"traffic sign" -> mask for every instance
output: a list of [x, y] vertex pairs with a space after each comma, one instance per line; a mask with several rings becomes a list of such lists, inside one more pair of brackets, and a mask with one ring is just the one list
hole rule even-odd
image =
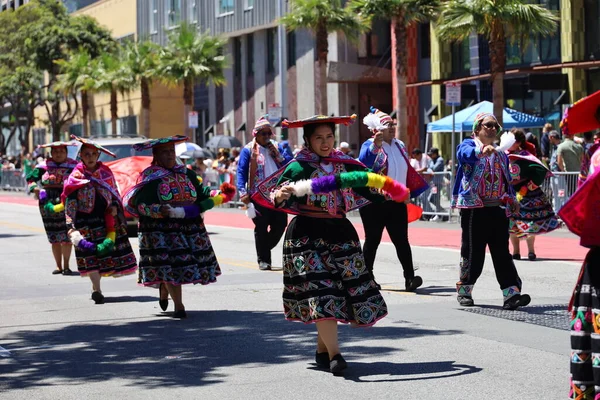
[[446, 105], [451, 106], [460, 106], [461, 102], [461, 84], [459, 83], [450, 82], [445, 84], [446, 92]]
[[282, 116], [282, 109], [279, 103], [269, 103], [267, 109], [268, 116], [267, 118], [271, 124], [275, 124], [281, 120]]
[[199, 125], [198, 112], [194, 111], [190, 111], [188, 115], [188, 124], [189, 128], [195, 129], [199, 127]]

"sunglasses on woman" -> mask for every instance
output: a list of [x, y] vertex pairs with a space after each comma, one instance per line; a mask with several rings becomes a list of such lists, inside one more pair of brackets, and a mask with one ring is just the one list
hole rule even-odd
[[489, 129], [496, 129], [496, 131], [499, 127], [500, 126], [496, 123], [490, 122], [483, 124], [483, 126]]

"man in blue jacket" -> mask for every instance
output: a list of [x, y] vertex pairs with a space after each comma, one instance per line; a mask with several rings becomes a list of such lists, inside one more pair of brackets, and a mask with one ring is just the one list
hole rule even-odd
[[[375, 172], [385, 175], [403, 184], [409, 188], [411, 197], [416, 197], [429, 188], [429, 184], [412, 168], [404, 143], [394, 137], [393, 121], [389, 115], [373, 107], [371, 113], [362, 120], [374, 134], [373, 138], [369, 139], [362, 145], [359, 157], [360, 161]], [[407, 204], [387, 201], [382, 204], [371, 204], [359, 209], [365, 232], [365, 242], [363, 250], [366, 267], [373, 271], [376, 252], [381, 240], [384, 228], [386, 229], [396, 249], [397, 255], [403, 269], [405, 281], [405, 290], [414, 292], [423, 282], [421, 277], [415, 276], [412, 253], [408, 238], [408, 219]]]
[[255, 209], [255, 216], [253, 220], [255, 226], [254, 233], [258, 264], [260, 270], [268, 270], [272, 269], [271, 251], [278, 243], [282, 236], [287, 225], [287, 214], [262, 207], [255, 203], [251, 203], [250, 197], [256, 192], [258, 184], [289, 162], [292, 158], [289, 152], [285, 151], [271, 138], [273, 134], [271, 125], [264, 115], [256, 123], [252, 132], [254, 139], [242, 149], [239, 159], [237, 173], [237, 186], [240, 196], [240, 200], [247, 205]]

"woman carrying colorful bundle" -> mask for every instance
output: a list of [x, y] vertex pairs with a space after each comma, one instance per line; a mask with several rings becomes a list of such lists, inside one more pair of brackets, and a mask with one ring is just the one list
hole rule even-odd
[[174, 318], [183, 318], [187, 316], [182, 300], [182, 284], [209, 284], [215, 282], [221, 271], [203, 222], [201, 213], [215, 206], [229, 201], [235, 193], [235, 188], [225, 182], [221, 187], [222, 193], [211, 193], [210, 188], [202, 186], [195, 172], [177, 163], [175, 153], [175, 144], [187, 140], [186, 136], [174, 136], [165, 138], [155, 139], [134, 145], [136, 151], [152, 148], [153, 160], [152, 165], [143, 171], [138, 179], [138, 183], [123, 198], [129, 212], [139, 217], [139, 228], [140, 264], [138, 283], [144, 286], [159, 287], [159, 305], [164, 312], [168, 308], [168, 295], [173, 299], [175, 308]]
[[515, 129], [510, 132], [514, 135], [516, 141], [513, 146], [509, 148], [508, 153], [512, 181], [511, 183], [516, 193], [516, 198], [520, 205], [519, 211], [511, 214], [509, 225], [510, 239], [513, 249], [512, 259], [520, 260], [520, 239], [526, 238], [528, 250], [528, 259], [533, 262], [536, 258], [535, 249], [535, 235], [547, 233], [560, 227], [560, 223], [557, 218], [548, 199], [540, 187], [550, 172], [535, 155], [535, 147], [527, 141], [524, 131], [520, 129]]
[[92, 283], [92, 299], [97, 304], [104, 304], [104, 299], [100, 284], [101, 277], [118, 277], [134, 273], [137, 268], [136, 259], [128, 239], [123, 207], [114, 176], [110, 169], [98, 160], [101, 151], [115, 158], [115, 155], [101, 146], [89, 140], [73, 136], [71, 137], [82, 143], [79, 155], [83, 162], [78, 163], [65, 184], [61, 199], [64, 204], [69, 235], [75, 247], [78, 270], [81, 276], [89, 276]]
[[384, 189], [397, 201], [404, 201], [409, 195], [408, 189], [389, 178], [372, 173], [361, 163], [334, 149], [334, 136], [335, 124], [351, 124], [356, 117], [331, 117], [317, 116], [304, 120], [283, 123], [289, 128], [303, 127], [306, 148], [298, 153], [293, 161], [259, 185], [252, 199], [261, 205], [297, 215], [288, 225], [283, 246], [283, 299], [285, 316], [287, 320], [309, 323], [316, 322], [317, 334], [316, 362], [319, 367], [326, 368], [336, 375], [340, 373], [348, 366], [340, 353], [338, 339], [337, 322], [350, 323], [360, 326], [371, 326], [387, 314], [387, 306], [371, 273], [365, 264], [359, 238], [352, 224], [346, 217], [346, 213], [366, 205], [371, 201], [382, 203], [386, 198], [370, 188]]
[[28, 183], [29, 192], [33, 192], [36, 199], [39, 199], [39, 207], [47, 237], [52, 247], [52, 251], [56, 264], [56, 269], [51, 273], [55, 275], [61, 274], [70, 275], [73, 274], [69, 267], [69, 263], [72, 247], [71, 241], [68, 236], [64, 210], [56, 209], [60, 212], [54, 212], [53, 206], [59, 204], [64, 182], [78, 163], [68, 157], [67, 146], [72, 146], [72, 143], [62, 142], [46, 143], [38, 148], [50, 148], [50, 158], [39, 164], [35, 168], [26, 178]]

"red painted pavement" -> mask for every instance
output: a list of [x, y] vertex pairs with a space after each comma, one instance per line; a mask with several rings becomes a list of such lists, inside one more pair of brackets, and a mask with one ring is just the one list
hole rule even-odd
[[[540, 259], [548, 259], [581, 262], [584, 260], [587, 250], [580, 246], [578, 238], [558, 237], [543, 235], [536, 238], [536, 253]], [[411, 245], [441, 248], [460, 249], [460, 230], [443, 228], [426, 228], [409, 225], [409, 238]], [[205, 223], [209, 225], [253, 229], [254, 225], [251, 220], [242, 213], [228, 212], [215, 210], [205, 213]], [[14, 203], [24, 205], [37, 206], [37, 201], [30, 197], [0, 195], [0, 203]], [[361, 223], [353, 223], [360, 237], [364, 240], [364, 230]], [[384, 231], [382, 241], [390, 242], [389, 235]], [[522, 243], [522, 252], [526, 251], [525, 243]]]

